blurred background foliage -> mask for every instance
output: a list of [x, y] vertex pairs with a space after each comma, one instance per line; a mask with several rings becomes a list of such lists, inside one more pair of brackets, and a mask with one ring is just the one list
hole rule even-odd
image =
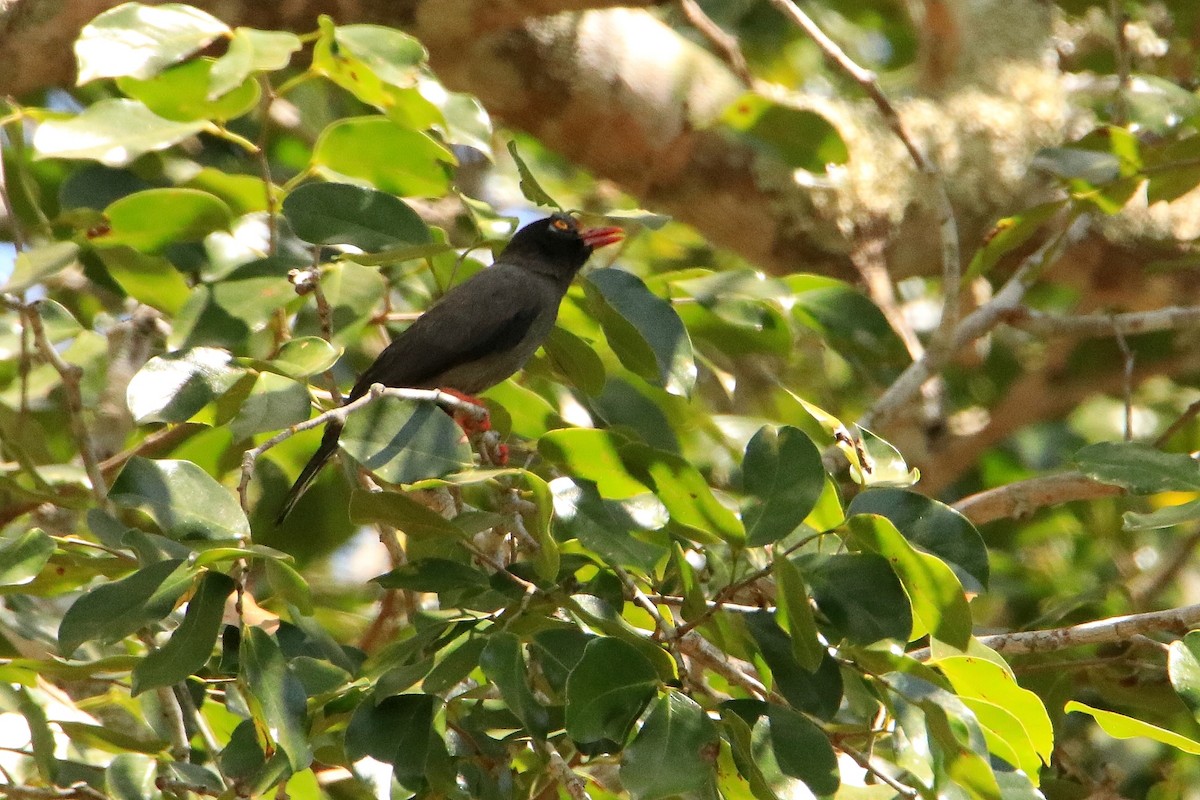
[[[937, 225], [919, 231], [927, 267], [880, 293], [866, 270], [857, 282], [793, 253], [786, 272], [709, 243], [710, 237], [490, 114], [484, 101], [442, 84], [419, 40], [396, 29], [327, 18], [294, 33], [232, 26], [189, 6], [123, 4], [92, 21], [75, 46], [81, 84], [5, 101], [3, 123], [7, 247], [0, 351], [0, 568], [5, 782], [73, 798], [286, 793], [293, 797], [726, 797], [1167, 798], [1200, 796], [1200, 639], [1178, 623], [1085, 646], [1007, 655], [970, 638], [1189, 606], [1200, 600], [1193, 552], [1200, 538], [1193, 241], [1151, 242], [1130, 208], [1186, 216], [1200, 184], [1197, 81], [1200, 11], [1193, 2], [1040, 3], [1053, 35], [1036, 42], [1015, 22], [985, 41], [957, 38], [956, 18], [985, 11], [985, 3], [826, 0], [804, 7], [894, 101], [943, 97], [972, 79], [962, 64], [1035, 51], [1058, 78], [1064, 137], [1018, 166], [1038, 189], [1007, 198], [983, 237], [961, 239], [965, 316], [1021, 284], [1024, 297], [940, 363], [926, 389], [883, 416], [879, 398], [939, 341], [943, 297]], [[395, 334], [452, 285], [487, 265], [516, 227], [559, 207], [627, 228], [623, 247], [598, 252], [563, 304], [554, 337], [521, 374], [485, 394], [496, 434], [473, 456], [446, 417], [419, 403], [387, 398], [352, 416], [340, 469], [327, 469], [284, 525], [272, 524], [283, 494], [320, 439], [316, 428], [290, 436], [244, 466], [244, 453], [332, 404]], [[863, 92], [769, 1], [698, 2], [707, 19], [736, 37], [755, 83], [705, 125], [754, 154], [756, 170], [821, 192], [873, 164], [844, 112]], [[1091, 489], [974, 517], [980, 494], [1068, 470]], [[1111, 260], [1081, 284], [1063, 254], [1100, 229], [1156, 283], [1145, 293]], [[689, 4], [660, 4], [651, 13], [679, 36], [713, 49]], [[357, 464], [370, 461], [384, 493], [360, 488]], [[846, 250], [871, 243], [868, 230], [846, 224]], [[1163, 312], [1122, 327], [1104, 314]], [[495, 440], [510, 446], [509, 467], [492, 463]]]

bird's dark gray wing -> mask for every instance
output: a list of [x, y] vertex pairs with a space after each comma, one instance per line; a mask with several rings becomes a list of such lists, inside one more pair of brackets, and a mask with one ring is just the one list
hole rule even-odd
[[514, 347], [525, 337], [540, 311], [539, 293], [527, 291], [523, 284], [531, 279], [514, 271], [494, 267], [482, 271], [454, 289], [389, 344], [359, 379], [350, 393], [351, 401], [366, 393], [375, 382], [392, 387], [418, 387], [438, 384], [439, 376], [450, 370]]

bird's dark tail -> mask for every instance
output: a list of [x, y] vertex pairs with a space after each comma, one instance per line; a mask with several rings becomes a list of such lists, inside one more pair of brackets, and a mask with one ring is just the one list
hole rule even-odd
[[336, 451], [343, 424], [335, 420], [331, 420], [326, 426], [320, 446], [307, 463], [297, 479], [290, 489], [282, 507], [275, 521], [276, 525], [282, 524], [315, 479], [325, 464]]

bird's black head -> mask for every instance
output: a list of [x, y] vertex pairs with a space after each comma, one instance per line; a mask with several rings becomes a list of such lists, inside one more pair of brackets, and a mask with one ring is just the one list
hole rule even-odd
[[614, 227], [582, 228], [573, 216], [559, 212], [548, 217], [526, 225], [514, 235], [500, 257], [520, 264], [528, 268], [571, 277], [582, 267], [595, 249], [619, 241], [623, 238], [623, 230]]

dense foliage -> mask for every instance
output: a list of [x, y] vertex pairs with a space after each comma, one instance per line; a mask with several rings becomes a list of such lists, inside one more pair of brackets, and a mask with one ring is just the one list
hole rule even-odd
[[[6, 109], [3, 170], [17, 254], [0, 319], [1, 705], [22, 738], [0, 758], [5, 783], [62, 789], [52, 797], [251, 796], [618, 797], [1071, 798], [1101, 786], [1106, 762], [1131, 796], [1179, 797], [1200, 773], [1180, 752], [1200, 753], [1200, 632], [1176, 640], [1112, 635], [1098, 646], [1007, 657], [972, 634], [1068, 624], [1175, 604], [1176, 540], [1200, 521], [1197, 425], [1187, 417], [1154, 445], [1120, 441], [1128, 431], [1150, 442], [1186, 409], [1190, 396], [1165, 377], [990, 449], [942, 498], [959, 497], [1066, 466], [1109, 488], [1108, 497], [978, 529], [960, 511], [923, 493], [919, 475], [885, 439], [852, 424], [914, 359], [882, 310], [852, 285], [809, 273], [769, 277], [515, 133], [498, 129], [475, 98], [445, 90], [427, 66], [421, 42], [395, 29], [328, 21], [306, 35], [229, 26], [190, 6], [124, 4], [94, 19], [77, 42], [80, 87]], [[321, 436], [313, 424], [395, 333], [450, 286], [483, 268], [517, 225], [558, 206], [623, 225], [630, 236], [618, 255], [601, 250], [567, 297], [550, 341], [523, 373], [486, 393], [493, 431], [465, 439], [450, 417], [417, 395], [379, 397], [349, 414], [339, 469], [329, 468], [282, 527], [273, 523], [284, 493]], [[1076, 143], [1040, 154], [1039, 167], [1058, 181], [1044, 204], [1015, 211], [971, 257], [968, 279], [1031, 285], [1067, 231], [1120, 210], [1137, 191], [1167, 202], [1195, 189], [1200, 101], [1166, 79], [1188, 42], [1176, 39], [1119, 108], [1096, 100], [1098, 127]], [[853, 151], [822, 116], [749, 92], [713, 124], [815, 181]], [[963, 425], [1042, 347], [1031, 335], [1003, 329], [975, 361], [948, 364], [941, 389]], [[777, 76], [812, 58], [748, 3], [730, 3], [717, 22], [740, 30], [754, 69]], [[1081, 345], [1071, 358], [1075, 375], [1133, 349], [1150, 362], [1176, 354], [1176, 333], [1168, 330]], [[913, 34], [889, 21], [841, 18], [847, 29], [891, 42], [879, 69], [904, 70]], [[1106, 48], [1079, 39], [1073, 68], [1113, 72]], [[942, 302], [936, 279], [907, 281], [902, 293], [916, 308]], [[1046, 280], [1032, 298], [1044, 312], [1069, 309], [1071, 291]]]

